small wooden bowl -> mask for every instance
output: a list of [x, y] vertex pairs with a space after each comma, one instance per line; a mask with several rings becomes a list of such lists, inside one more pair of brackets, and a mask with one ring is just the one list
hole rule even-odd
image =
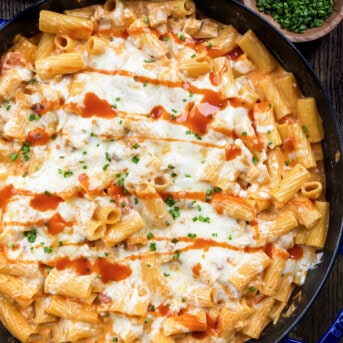
[[258, 10], [256, 4], [256, 0], [243, 0], [244, 4], [256, 12], [279, 30], [289, 38], [293, 42], [305, 42], [314, 40], [322, 37], [327, 34], [332, 30], [342, 21], [343, 17], [343, 0], [336, 0], [334, 3], [334, 13], [326, 20], [322, 26], [306, 30], [304, 33], [296, 33], [282, 29], [278, 22], [277, 22], [270, 16]]

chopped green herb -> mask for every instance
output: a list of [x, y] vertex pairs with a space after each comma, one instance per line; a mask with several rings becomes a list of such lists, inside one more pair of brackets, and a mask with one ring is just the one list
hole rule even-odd
[[104, 252], [104, 256], [107, 257], [109, 256], [109, 253], [108, 252]]
[[170, 40], [169, 39], [169, 37], [167, 36], [163, 36], [163, 40], [166, 41]]
[[257, 289], [253, 286], [251, 286], [250, 288], [249, 286], [249, 291], [252, 292], [253, 292]]
[[174, 261], [175, 260], [179, 259], [181, 253], [179, 252], [181, 251], [176, 250], [175, 254], [173, 256]]
[[150, 231], [147, 235], [147, 238], [150, 239], [154, 237], [153, 233], [151, 232]]
[[258, 161], [257, 157], [254, 156], [252, 159], [253, 164], [256, 165], [257, 165]]
[[36, 239], [37, 235], [37, 231], [34, 229], [30, 231], [27, 231], [23, 233], [24, 237], [26, 237], [30, 243], [34, 243]]
[[150, 59], [148, 60], [144, 60], [145, 63], [153, 63], [157, 61], [154, 59]]
[[184, 34], [180, 34], [179, 37], [182, 41], [185, 41], [185, 37]]
[[38, 120], [42, 117], [38, 114], [30, 114], [29, 117], [29, 121], [33, 121]]
[[136, 156], [134, 156], [131, 160], [133, 163], [138, 164], [138, 162], [141, 160]]
[[60, 247], [64, 246], [64, 245], [63, 241], [59, 241], [59, 245]]
[[193, 97], [194, 93], [193, 92], [189, 92], [189, 97]]
[[207, 49], [211, 49], [213, 45], [210, 43], [208, 43], [206, 47]]
[[188, 233], [187, 237], [188, 235], [188, 237], [193, 239], [197, 237], [198, 236], [194, 233]]
[[247, 132], [245, 131], [243, 131], [242, 134], [242, 136], [247, 136]]
[[172, 108], [172, 112], [176, 114], [177, 112], [177, 110], [173, 109]]
[[45, 190], [44, 193], [46, 196], [51, 197], [52, 196], [51, 192], [50, 192], [47, 190]]
[[164, 271], [164, 276], [167, 277], [171, 276], [170, 275], [170, 273], [165, 273]]
[[48, 253], [48, 254], [52, 253], [53, 249], [50, 245], [50, 247], [45, 246], [47, 247], [44, 247], [43, 251], [44, 249], [44, 253]]
[[165, 202], [169, 207], [170, 207], [174, 206], [176, 202], [175, 201], [172, 196], [172, 195], [169, 194], [166, 199]]
[[214, 193], [218, 193], [222, 192], [222, 188], [218, 187], [214, 187], [213, 191]]
[[107, 168], [111, 165], [108, 163], [106, 164], [101, 168], [105, 171], [107, 169], [109, 169]]
[[191, 55], [191, 58], [195, 58], [196, 56], [195, 52], [194, 54]]
[[174, 237], [175, 238], [172, 238], [171, 242], [175, 244], [178, 243], [178, 239]]
[[191, 178], [191, 175], [189, 174], [185, 174], [186, 179], [187, 178]]
[[113, 337], [112, 340], [112, 342], [118, 342], [119, 341], [118, 337]]
[[37, 81], [33, 78], [31, 79], [30, 79], [28, 83], [31, 85], [32, 85]]
[[187, 301], [186, 300], [185, 298], [181, 298], [181, 302], [183, 303]]
[[115, 109], [117, 109], [117, 104], [112, 104], [111, 107]]
[[73, 172], [71, 171], [64, 171], [63, 175], [65, 179], [66, 178], [69, 177], [73, 175]]
[[179, 207], [175, 206], [174, 208], [169, 209], [169, 211], [168, 211], [170, 215], [171, 215], [174, 220], [179, 217], [180, 217], [180, 212]]
[[147, 317], [144, 321], [145, 324], [149, 323], [150, 320], [151, 319]]
[[148, 83], [149, 82], [145, 81], [143, 83], [143, 87], [147, 87]]
[[306, 125], [303, 125], [302, 128], [303, 132], [306, 133], [308, 132], [308, 129]]
[[10, 161], [14, 161], [13, 162], [17, 160], [19, 156], [19, 154], [15, 152], [15, 153], [12, 154], [10, 158], [12, 160]]
[[232, 240], [232, 236], [231, 233], [228, 237], [228, 240]]
[[157, 243], [153, 242], [151, 244], [150, 242], [149, 249], [151, 251], [156, 251], [156, 244]]
[[140, 148], [139, 147], [139, 144], [135, 143], [134, 145], [133, 143], [133, 148], [136, 149]]
[[143, 19], [143, 21], [146, 25], [149, 21], [149, 19], [146, 15]]
[[170, 164], [168, 164], [168, 168], [171, 169], [175, 169], [175, 166], [174, 166]]
[[212, 233], [213, 238], [214, 237], [218, 237], [218, 234], [216, 233]]

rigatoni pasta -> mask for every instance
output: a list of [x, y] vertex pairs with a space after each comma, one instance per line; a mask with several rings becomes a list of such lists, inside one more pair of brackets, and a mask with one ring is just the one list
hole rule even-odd
[[208, 18], [197, 18], [194, 1], [131, 1], [109, 0], [102, 4], [58, 13], [42, 10], [39, 21], [40, 33], [31, 37], [17, 36], [12, 47], [1, 59], [0, 94], [0, 319], [10, 332], [22, 342], [142, 342], [165, 343], [194, 341], [194, 336], [213, 342], [240, 342], [259, 338], [265, 326], [278, 321], [291, 298], [294, 286], [303, 284], [307, 273], [319, 260], [315, 250], [324, 248], [330, 206], [325, 200], [323, 153], [320, 142], [324, 138], [321, 120], [313, 98], [303, 96], [294, 75], [284, 70], [253, 31], [239, 32], [231, 25], [225, 25]]

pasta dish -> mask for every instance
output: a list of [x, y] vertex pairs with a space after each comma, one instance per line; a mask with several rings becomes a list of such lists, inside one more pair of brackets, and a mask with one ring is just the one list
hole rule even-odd
[[104, 4], [57, 13], [46, 10], [40, 11], [39, 32], [29, 37], [17, 34], [12, 46], [1, 58], [0, 100], [0, 319], [7, 329], [22, 342], [144, 342], [161, 343], [184, 342], [241, 342], [259, 338], [265, 326], [293, 313], [292, 291], [305, 282], [307, 272], [320, 262], [327, 231], [329, 204], [325, 200], [325, 182], [321, 142], [325, 135], [314, 97], [303, 96], [292, 73], [285, 71], [252, 30], [240, 34], [234, 27], [197, 15], [194, 2], [186, 0], [158, 1], [131, 1], [109, 0]]

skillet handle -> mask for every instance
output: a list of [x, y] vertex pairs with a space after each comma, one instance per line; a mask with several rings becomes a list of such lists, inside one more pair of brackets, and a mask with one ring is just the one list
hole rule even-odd
[[340, 339], [343, 335], [343, 309], [342, 309], [337, 317], [331, 327], [321, 339], [318, 343], [339, 343]]
[[0, 19], [0, 27], [4, 26], [8, 21], [8, 19]]
[[[318, 343], [339, 343], [340, 339], [343, 335], [343, 309], [342, 309], [332, 325], [322, 338], [320, 339]], [[286, 337], [282, 342], [283, 343], [302, 343], [304, 342], [300, 341]]]

